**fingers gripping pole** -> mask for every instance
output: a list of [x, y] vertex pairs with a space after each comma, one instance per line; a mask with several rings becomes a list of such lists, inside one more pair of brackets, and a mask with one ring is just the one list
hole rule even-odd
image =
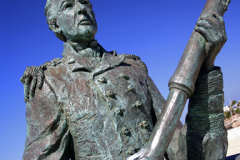
[[[203, 36], [195, 31], [194, 30], [185, 49], [181, 59], [174, 74], [171, 78], [169, 82], [169, 88], [178, 88], [184, 91], [190, 96], [191, 96], [194, 90], [194, 86], [201, 67], [203, 62], [205, 59], [207, 55], [205, 51], [206, 40]], [[200, 17], [211, 13], [214, 11], [220, 15], [223, 16], [230, 2], [230, 0], [208, 0], [200, 16]]]

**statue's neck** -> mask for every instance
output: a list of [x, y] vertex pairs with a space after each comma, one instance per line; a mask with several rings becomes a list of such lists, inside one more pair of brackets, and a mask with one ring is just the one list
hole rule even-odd
[[92, 40], [94, 41], [80, 43], [74, 42], [68, 42], [77, 53], [86, 57], [101, 57], [101, 51], [99, 46], [96, 40]]
[[78, 52], [87, 48], [93, 48], [97, 46], [97, 41], [95, 40], [88, 42], [79, 42], [81, 43], [77, 42], [66, 42], [68, 43], [74, 48], [76, 52]]

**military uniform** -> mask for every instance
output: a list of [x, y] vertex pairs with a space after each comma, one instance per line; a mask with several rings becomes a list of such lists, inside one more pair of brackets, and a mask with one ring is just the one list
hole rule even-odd
[[76, 159], [125, 159], [139, 150], [148, 140], [152, 131], [155, 119], [161, 112], [165, 101], [155, 85], [148, 75], [146, 66], [140, 59], [140, 58], [123, 54], [119, 55], [108, 53], [103, 53], [102, 58], [94, 57], [88, 57], [77, 54], [70, 44], [66, 43], [64, 45], [63, 58], [53, 65], [48, 65], [44, 73], [45, 77], [43, 86], [41, 90], [36, 90], [35, 96], [27, 104], [26, 114], [27, 120], [27, 136], [24, 155], [23, 159], [69, 159], [74, 152]]
[[[34, 97], [29, 99], [26, 110], [27, 130], [27, 134], [23, 159], [26, 160], [75, 160], [97, 159], [102, 160], [124, 160], [131, 155], [140, 150], [149, 139], [157, 117], [161, 114], [165, 101], [152, 80], [148, 75], [146, 65], [142, 62], [138, 56], [112, 53], [108, 53], [99, 45], [89, 53], [91, 49], [87, 49], [80, 54], [69, 44], [64, 43], [63, 59], [55, 59], [42, 65], [40, 68], [45, 68], [44, 74], [45, 76], [43, 85], [41, 89], [37, 89]], [[222, 87], [223, 89], [222, 75], [220, 70], [216, 69], [205, 75], [199, 77], [196, 83], [196, 89], [190, 100], [188, 117], [185, 125], [183, 128], [180, 121], [167, 150], [167, 156], [169, 160], [182, 160], [193, 159], [188, 155], [193, 155], [198, 159], [213, 159], [210, 157], [225, 157], [227, 148], [226, 131], [223, 122], [224, 117], [222, 112], [223, 96]], [[38, 69], [29, 67], [35, 75], [39, 76], [43, 75], [42, 71], [37, 74]], [[218, 148], [214, 147], [209, 152], [205, 152], [209, 146], [215, 146], [217, 140]], [[29, 91], [26, 86], [25, 84], [25, 92]], [[41, 81], [39, 81], [37, 86], [41, 86]], [[197, 117], [193, 121], [190, 117]], [[31, 70], [26, 70], [27, 73], [31, 73]], [[30, 88], [34, 88], [33, 84]], [[200, 149], [192, 149], [198, 147]]]

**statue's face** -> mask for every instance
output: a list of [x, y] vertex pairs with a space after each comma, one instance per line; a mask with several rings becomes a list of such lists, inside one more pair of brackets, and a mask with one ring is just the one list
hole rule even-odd
[[97, 24], [95, 19], [95, 15], [92, 9], [92, 6], [89, 0], [57, 0], [58, 14], [57, 23], [62, 30], [63, 34], [64, 34], [68, 41], [77, 42], [84, 42], [89, 41], [94, 39], [97, 32]]

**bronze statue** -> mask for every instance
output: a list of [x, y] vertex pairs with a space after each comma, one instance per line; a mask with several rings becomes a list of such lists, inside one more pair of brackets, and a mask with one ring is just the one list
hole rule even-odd
[[[193, 59], [198, 63], [193, 65], [194, 71], [184, 72], [184, 76], [191, 79], [187, 82], [178, 77], [183, 70], [177, 71], [170, 81], [170, 94], [166, 102], [149, 76], [146, 65], [135, 55], [118, 54], [116, 51], [108, 52], [94, 39], [97, 31], [97, 24], [90, 0], [48, 0], [45, 9], [45, 13], [49, 27], [60, 40], [64, 41], [63, 59], [57, 58], [38, 67], [27, 67], [21, 80], [24, 85], [25, 102], [27, 103], [26, 113], [27, 125], [27, 134], [23, 160], [37, 159], [52, 160], [59, 159], [63, 160], [86, 159], [161, 159], [164, 155], [165, 159], [225, 159], [227, 147], [226, 132], [223, 122], [222, 102], [223, 104], [222, 77], [220, 68], [214, 66], [214, 60], [226, 41], [225, 25], [222, 17], [224, 12], [217, 10], [209, 11], [208, 6], [213, 7], [213, 0], [208, 0], [208, 5], [197, 23], [194, 33], [203, 38], [198, 41], [201, 47], [191, 50], [190, 55], [197, 54], [198, 58]], [[179, 121], [185, 101], [191, 96], [186, 124], [182, 127]], [[228, 6], [229, 0], [214, 0], [218, 3], [226, 2], [224, 6]], [[184, 55], [181, 62], [187, 59]], [[201, 56], [203, 52], [206, 56]], [[182, 63], [187, 68], [186, 64]]]

